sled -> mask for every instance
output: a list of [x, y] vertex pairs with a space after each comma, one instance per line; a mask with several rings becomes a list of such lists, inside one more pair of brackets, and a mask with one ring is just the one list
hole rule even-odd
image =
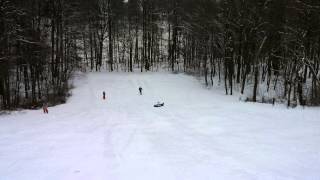
[[155, 107], [163, 107], [164, 105], [164, 103], [158, 103], [153, 106]]

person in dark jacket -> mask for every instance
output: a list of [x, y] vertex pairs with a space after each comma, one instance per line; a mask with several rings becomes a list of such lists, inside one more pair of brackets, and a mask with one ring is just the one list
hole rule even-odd
[[141, 96], [142, 94], [142, 89], [143, 91], [142, 87], [139, 87], [139, 92]]
[[106, 94], [104, 90], [103, 92], [103, 100], [107, 99], [106, 98]]

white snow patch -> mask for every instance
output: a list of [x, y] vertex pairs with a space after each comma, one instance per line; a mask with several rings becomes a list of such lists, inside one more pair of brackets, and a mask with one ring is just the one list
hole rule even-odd
[[[224, 96], [223, 92], [206, 89], [200, 86], [198, 81], [190, 76], [161, 73], [137, 73], [133, 74], [121, 73], [92, 73], [76, 78], [72, 96], [66, 104], [50, 108], [48, 116], [39, 111], [25, 111], [8, 115], [0, 116], [0, 180], [89, 180], [158, 180], [245, 179], [320, 179], [320, 113], [319, 108], [305, 108], [288, 109], [283, 106], [276, 106], [239, 102], [236, 97]], [[153, 104], [159, 101], [165, 101], [164, 108], [154, 108]], [[108, 100], [102, 101], [102, 91], [106, 91]], [[143, 96], [138, 95], [138, 86], [143, 86]]]

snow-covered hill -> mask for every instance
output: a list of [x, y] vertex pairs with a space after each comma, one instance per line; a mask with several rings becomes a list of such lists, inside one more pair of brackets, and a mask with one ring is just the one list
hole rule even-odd
[[[320, 108], [288, 109], [283, 106], [272, 107], [271, 105], [239, 102], [235, 97], [224, 96], [222, 91], [209, 90], [199, 86], [199, 82], [190, 76], [161, 73], [140, 74], [112, 73], [92, 73], [88, 75], [79, 76], [75, 82], [76, 88], [71, 91], [73, 95], [66, 104], [50, 108], [48, 115], [43, 114], [41, 110], [20, 112], [0, 117], [0, 180], [7, 180], [152, 180], [181, 180], [240, 179], [295, 179], [299, 180], [320, 179]], [[166, 105], [162, 108], [152, 107], [158, 101], [163, 101]], [[138, 92], [139, 85], [143, 88], [144, 95], [140, 96]], [[107, 95], [107, 100], [103, 102], [102, 97], [103, 90]]]

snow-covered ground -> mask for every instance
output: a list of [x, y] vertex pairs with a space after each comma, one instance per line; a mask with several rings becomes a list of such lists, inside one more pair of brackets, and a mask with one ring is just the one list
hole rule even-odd
[[[310, 180], [320, 179], [320, 108], [303, 108], [289, 109], [281, 105], [274, 107], [270, 105], [239, 102], [235, 96], [224, 96], [223, 91], [203, 88], [198, 81], [190, 76], [161, 73], [134, 74], [118, 73], [92, 73], [88, 75], [78, 77], [75, 82], [76, 88], [71, 91], [73, 95], [66, 104], [50, 108], [48, 115], [42, 114], [42, 110], [17, 112], [11, 115], [0, 116], [0, 180], [194, 180], [229, 179], [233, 180], [250, 179], [283, 179]], [[158, 101], [165, 101], [165, 108], [154, 108], [153, 104]], [[138, 86], [143, 86], [144, 96], [138, 95]], [[107, 100], [103, 101], [101, 96], [104, 89], [108, 95]]]

